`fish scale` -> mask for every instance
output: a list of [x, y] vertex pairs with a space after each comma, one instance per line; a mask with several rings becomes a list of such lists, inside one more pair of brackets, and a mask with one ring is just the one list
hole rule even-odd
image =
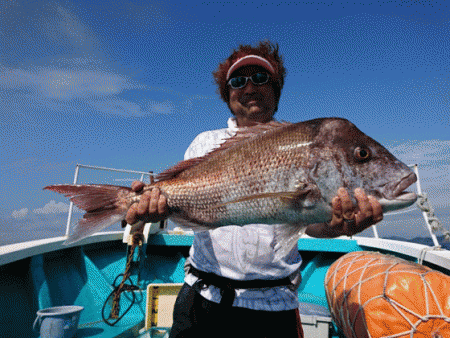
[[[197, 166], [193, 172], [180, 173], [178, 182], [163, 181], [158, 187], [167, 195], [169, 207], [183, 209], [183, 218], [206, 220], [210, 223], [225, 224], [231, 222], [237, 224], [245, 224], [252, 220], [252, 214], [255, 222], [259, 219], [266, 221], [276, 215], [283, 201], [277, 197], [246, 201], [229, 205], [228, 208], [220, 207], [213, 207], [217, 204], [227, 203], [248, 196], [271, 192], [272, 193], [278, 192], [280, 187], [291, 188], [284, 182], [290, 178], [281, 174], [275, 185], [267, 185], [268, 182], [274, 181], [274, 171], [281, 171], [277, 168], [293, 165], [301, 166], [305, 161], [306, 155], [300, 156], [299, 151], [300, 147], [292, 147], [289, 151], [288, 146], [292, 143], [292, 139], [297, 139], [296, 144], [305, 142], [302, 133], [296, 133], [297, 137], [293, 138], [288, 131], [284, 130], [281, 134], [277, 130], [273, 130], [271, 135], [262, 135], [225, 150], [223, 154], [216, 154]], [[203, 183], [197, 182], [196, 187], [215, 187], [215, 193], [211, 191], [202, 191], [196, 190], [194, 194], [200, 199], [188, 199], [184, 201], [178, 198], [177, 195], [190, 195], [185, 193], [186, 183], [182, 180], [187, 175], [188, 182], [198, 175]], [[280, 147], [285, 147], [286, 151], [276, 152]], [[242, 217], [244, 210], [252, 210]], [[208, 202], [201, 198], [206, 195]], [[204, 175], [209, 172], [215, 175]], [[295, 150], [297, 156], [292, 155]], [[166, 191], [166, 186], [171, 187]]]
[[[341, 185], [351, 193], [358, 187], [378, 199], [385, 212], [406, 207], [415, 202], [417, 195], [403, 191], [416, 180], [415, 174], [381, 145], [362, 132], [347, 120], [339, 118], [322, 118], [298, 123], [272, 122], [241, 129], [218, 148], [202, 157], [183, 161], [157, 176], [157, 181], [144, 187], [144, 191], [158, 187], [167, 198], [170, 218], [184, 226], [197, 230], [206, 230], [228, 225], [241, 225], [258, 223], [275, 224], [276, 258], [287, 254], [308, 224], [330, 221], [332, 216], [331, 202]], [[92, 185], [54, 185], [44, 188], [67, 195], [76, 205], [87, 211], [66, 242], [70, 243], [81, 239], [119, 220], [124, 219], [131, 204], [139, 201], [140, 195], [127, 187]]]

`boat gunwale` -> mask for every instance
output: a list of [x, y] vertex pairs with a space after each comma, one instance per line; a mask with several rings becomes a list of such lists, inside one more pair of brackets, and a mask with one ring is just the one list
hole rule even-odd
[[450, 250], [416, 243], [403, 241], [379, 238], [371, 238], [354, 236], [359, 246], [374, 249], [384, 250], [392, 253], [401, 254], [409, 257], [416, 258], [419, 263], [421, 256], [423, 261], [446, 269], [450, 272]]
[[2, 266], [20, 260], [38, 255], [74, 247], [82, 246], [92, 244], [117, 240], [122, 240], [123, 235], [123, 231], [113, 231], [109, 232], [104, 232], [95, 234], [78, 242], [68, 245], [63, 244], [67, 237], [65, 236], [55, 237], [23, 242], [0, 246], [0, 266]]
[[[368, 249], [373, 250], [382, 250], [407, 256], [419, 260], [422, 255], [424, 261], [442, 267], [450, 271], [450, 250], [435, 248], [431, 246], [411, 242], [379, 238], [354, 236], [350, 238], [344, 236], [333, 239], [321, 239], [313, 238], [305, 235], [298, 241], [298, 247], [299, 251], [339, 252], [344, 253], [355, 251], [360, 251]], [[49, 238], [0, 246], [0, 266], [34, 256], [69, 248], [114, 241], [122, 241], [123, 235], [123, 231], [109, 231], [95, 234], [78, 242], [68, 245], [63, 244], [66, 238], [65, 236], [59, 237]], [[181, 234], [159, 233], [149, 239], [149, 245], [160, 246], [191, 246], [193, 239], [193, 233]]]

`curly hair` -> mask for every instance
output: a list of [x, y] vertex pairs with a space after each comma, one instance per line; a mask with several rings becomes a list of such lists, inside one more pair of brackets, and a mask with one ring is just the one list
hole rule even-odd
[[250, 45], [241, 45], [236, 49], [232, 53], [224, 62], [220, 63], [216, 71], [213, 72], [213, 76], [218, 86], [218, 92], [225, 103], [229, 104], [229, 89], [227, 85], [226, 76], [229, 69], [237, 60], [248, 55], [257, 55], [265, 58], [273, 67], [276, 73], [272, 75], [273, 81], [271, 81], [275, 93], [276, 105], [275, 112], [278, 108], [278, 104], [286, 75], [286, 70], [283, 64], [283, 59], [279, 52], [279, 46], [269, 41], [261, 41], [257, 47], [253, 47]]

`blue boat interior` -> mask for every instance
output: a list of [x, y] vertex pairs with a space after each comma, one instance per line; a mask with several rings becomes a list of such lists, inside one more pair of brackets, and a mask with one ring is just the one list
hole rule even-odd
[[[130, 279], [127, 283], [141, 286], [143, 291], [134, 292], [128, 291], [122, 294], [120, 312], [130, 309], [116, 325], [110, 326], [102, 321], [102, 310], [106, 300], [121, 280], [117, 275], [125, 271], [127, 245], [119, 241], [105, 242], [73, 247], [30, 257], [17, 262], [0, 267], [0, 295], [3, 305], [3, 310], [0, 314], [0, 323], [11, 323], [2, 329], [2, 334], [6, 337], [39, 337], [38, 333], [31, 331], [38, 310], [50, 307], [66, 305], [79, 305], [84, 306], [80, 319], [76, 337], [122, 337], [139, 335], [139, 329], [143, 327], [146, 302], [146, 285], [153, 283], [182, 283], [184, 279], [184, 264], [193, 240], [192, 235], [175, 235], [159, 234], [151, 237], [148, 244], [144, 247], [146, 259], [138, 260], [139, 251], [135, 252], [135, 263]], [[302, 272], [302, 281], [298, 291], [300, 302], [327, 307], [324, 285], [324, 278], [330, 264], [346, 252], [363, 250], [354, 240], [334, 240], [306, 239], [299, 241], [299, 250], [303, 257]], [[109, 316], [111, 301], [105, 307], [105, 317]], [[340, 333], [336, 331], [330, 337], [340, 337]], [[22, 317], [17, 326], [17, 313]]]

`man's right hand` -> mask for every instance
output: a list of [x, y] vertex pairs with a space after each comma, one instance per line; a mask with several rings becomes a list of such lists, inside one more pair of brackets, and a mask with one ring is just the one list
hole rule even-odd
[[[128, 211], [125, 219], [128, 224], [133, 224], [140, 220], [146, 223], [151, 223], [160, 221], [168, 217], [168, 210], [167, 201], [166, 197], [162, 194], [158, 188], [154, 188], [151, 190], [147, 191], [142, 194], [139, 202], [132, 204]], [[137, 192], [141, 192], [145, 185], [143, 182], [138, 181], [134, 181], [131, 187], [133, 191]]]

